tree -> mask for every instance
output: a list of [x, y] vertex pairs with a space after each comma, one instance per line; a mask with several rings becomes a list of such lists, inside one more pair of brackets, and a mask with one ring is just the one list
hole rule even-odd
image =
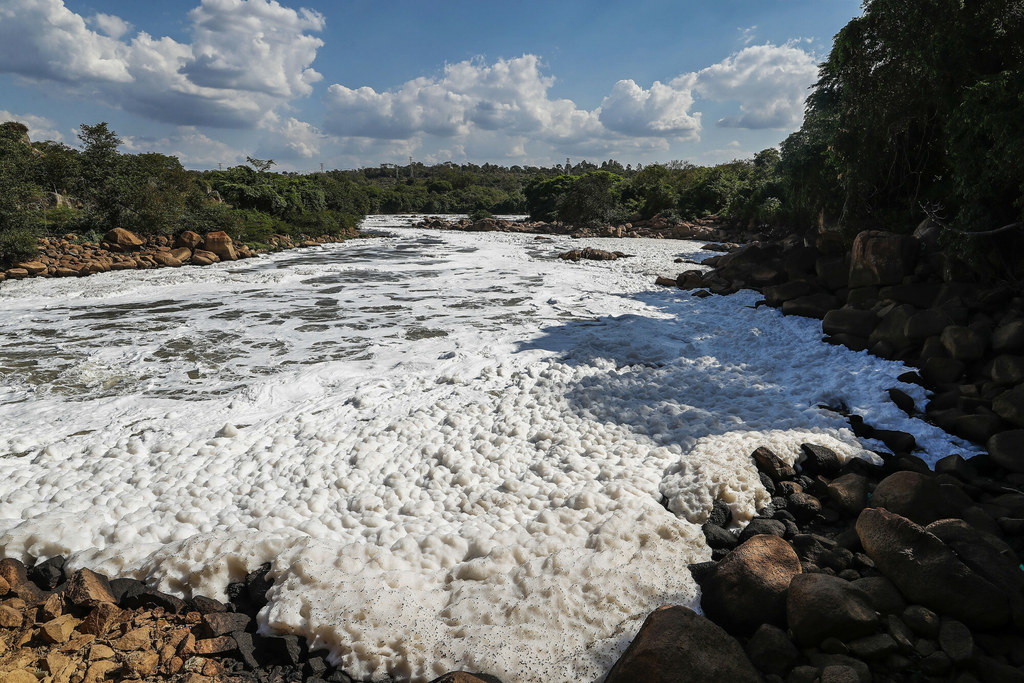
[[611, 223], [623, 218], [620, 200], [619, 185], [623, 180], [621, 176], [606, 171], [596, 170], [580, 176], [558, 201], [557, 208], [559, 219], [576, 225], [594, 226]]

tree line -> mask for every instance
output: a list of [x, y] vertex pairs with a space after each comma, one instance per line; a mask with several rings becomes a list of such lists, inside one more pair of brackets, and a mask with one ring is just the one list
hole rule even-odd
[[226, 170], [186, 171], [177, 158], [160, 154], [122, 154], [116, 134], [103, 123], [80, 127], [81, 150], [56, 142], [30, 142], [24, 125], [14, 122], [0, 124], [0, 260], [38, 233], [101, 231], [118, 225], [147, 235], [185, 230], [224, 230], [239, 240], [260, 243], [274, 233], [330, 233], [348, 229], [367, 213], [526, 213], [537, 219], [587, 225], [660, 217], [672, 221], [714, 216], [720, 221], [801, 231], [821, 227], [838, 229], [848, 237], [867, 227], [908, 233], [925, 218], [942, 228], [946, 246], [980, 258], [995, 251], [1020, 253], [1024, 199], [1024, 0], [865, 0], [862, 14], [839, 31], [808, 97], [803, 125], [779, 144], [747, 159], [711, 166], [674, 162], [635, 167], [612, 161], [546, 167], [415, 163], [308, 174], [273, 172], [273, 161], [254, 159]]

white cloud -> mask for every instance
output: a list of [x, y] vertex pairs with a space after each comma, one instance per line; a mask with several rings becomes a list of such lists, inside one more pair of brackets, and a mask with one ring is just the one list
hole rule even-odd
[[800, 125], [808, 89], [817, 80], [817, 62], [813, 55], [790, 44], [780, 45], [767, 44], [748, 47], [718, 63], [701, 70], [696, 75], [695, 89], [702, 97], [718, 101], [739, 101], [739, 114], [724, 117], [717, 122], [718, 126], [755, 129], [770, 128], [794, 128]]
[[742, 42], [746, 45], [748, 45], [755, 40], [755, 33], [757, 29], [757, 25], [746, 27], [741, 27], [737, 29], [739, 31]]
[[490, 66], [476, 59], [446, 65], [440, 78], [421, 77], [409, 81], [393, 91], [378, 92], [368, 86], [352, 89], [339, 84], [330, 85], [324, 100], [327, 110], [325, 129], [336, 135], [370, 137], [388, 139], [407, 139], [422, 134], [444, 137], [462, 136], [483, 131], [500, 131], [514, 135], [525, 135], [549, 141], [573, 141], [601, 132], [596, 113], [578, 109], [571, 100], [549, 98], [548, 91], [554, 81], [553, 77], [541, 75], [539, 57], [527, 54], [513, 59], [500, 59]]
[[57, 124], [49, 118], [28, 114], [14, 114], [6, 110], [0, 110], [0, 123], [10, 121], [20, 122], [28, 127], [30, 139], [34, 142], [49, 140], [57, 142], [63, 142], [64, 138], [62, 134], [58, 129]]
[[115, 39], [129, 30], [127, 22], [109, 15], [96, 15], [89, 21], [107, 35], [91, 30], [83, 18], [67, 9], [61, 0], [0, 0], [0, 72], [13, 73], [30, 80], [59, 81], [66, 91], [161, 121], [177, 124], [253, 127], [295, 98], [308, 96], [321, 75], [310, 67], [323, 41], [308, 34], [324, 28], [324, 18], [315, 12], [285, 8], [274, 0], [205, 0], [188, 14], [192, 30], [192, 43], [180, 43], [168, 37], [156, 38], [142, 31], [129, 41]]
[[94, 26], [103, 34], [113, 39], [117, 39], [134, 28], [131, 24], [116, 16], [101, 13], [97, 13], [88, 20], [88, 23]]
[[608, 129], [630, 136], [669, 136], [682, 139], [697, 140], [701, 125], [701, 113], [688, 113], [694, 102], [692, 91], [693, 79], [688, 77], [680, 77], [665, 85], [656, 80], [648, 90], [643, 89], [632, 80], [621, 80], [616, 83], [611, 92], [601, 103], [599, 119]]
[[311, 124], [289, 117], [285, 121], [265, 124], [264, 128], [267, 132], [264, 136], [258, 151], [259, 158], [272, 158], [276, 160], [305, 160], [312, 159], [320, 154], [321, 146], [327, 138], [321, 131]]

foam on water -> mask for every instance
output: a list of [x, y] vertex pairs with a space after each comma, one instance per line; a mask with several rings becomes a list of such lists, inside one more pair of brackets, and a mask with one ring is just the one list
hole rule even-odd
[[[847, 458], [866, 453], [840, 415], [818, 406], [847, 407], [875, 426], [913, 432], [931, 459], [972, 449], [896, 409], [885, 396], [904, 366], [820, 343], [820, 323], [757, 307], [754, 292], [700, 299], [674, 289], [652, 289], [653, 276], [678, 272], [674, 258], [701, 260], [698, 243], [654, 240], [538, 240], [529, 235], [444, 233], [406, 228], [399, 219], [375, 217], [366, 226], [389, 231], [387, 236], [212, 267], [118, 272], [77, 279], [17, 281], [0, 286], [0, 551], [28, 561], [64, 553], [72, 564], [149, 579], [165, 590], [223, 596], [224, 586], [264, 562], [272, 562], [275, 582], [260, 628], [305, 635], [355, 677], [426, 680], [452, 669], [484, 670], [508, 681], [600, 680], [649, 612], [667, 602], [697, 607], [698, 590], [684, 566], [710, 558], [699, 527], [718, 497], [743, 521], [768, 499], [748, 455], [764, 444], [792, 462], [805, 440], [825, 444]], [[626, 251], [636, 257], [601, 263], [560, 263], [557, 252], [583, 245]], [[923, 390], [903, 385], [920, 402]]]

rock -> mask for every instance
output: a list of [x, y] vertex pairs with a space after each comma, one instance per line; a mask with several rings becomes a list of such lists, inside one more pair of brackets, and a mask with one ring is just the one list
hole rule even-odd
[[945, 328], [953, 324], [952, 320], [946, 312], [940, 309], [927, 308], [911, 315], [906, 321], [904, 333], [907, 338], [914, 341], [923, 341], [928, 338], [940, 336]]
[[845, 641], [872, 634], [878, 626], [878, 618], [868, 595], [843, 579], [825, 574], [801, 574], [792, 578], [786, 601], [786, 610], [789, 627], [798, 643], [805, 647], [815, 646], [825, 638], [835, 637]]
[[214, 612], [212, 613], [203, 615], [202, 620], [204, 627], [204, 635], [207, 637], [214, 637], [227, 634], [233, 631], [244, 631], [248, 626], [250, 622], [249, 616], [245, 614], [234, 612]]
[[966, 366], [962, 361], [950, 358], [937, 357], [927, 358], [922, 368], [921, 374], [928, 383], [932, 385], [937, 385], [950, 384], [956, 382], [964, 373]]
[[977, 360], [984, 356], [988, 341], [972, 328], [963, 326], [951, 325], [943, 330], [940, 338], [942, 343], [952, 358], [963, 361]]
[[1024, 473], [1024, 430], [1018, 429], [1001, 432], [991, 437], [987, 442], [986, 447], [993, 462], [998, 465], [1014, 472]]
[[819, 679], [820, 683], [860, 683], [860, 678], [855, 668], [847, 665], [836, 664], [822, 667]]
[[961, 664], [969, 660], [973, 653], [974, 643], [971, 631], [963, 624], [953, 619], [943, 619], [940, 625], [938, 637], [940, 646], [954, 663]]
[[872, 683], [872, 676], [868, 667], [865, 663], [853, 657], [841, 654], [832, 654], [816, 653], [812, 651], [808, 653], [808, 658], [812, 665], [816, 666], [823, 673], [826, 668], [835, 667], [842, 667], [851, 669], [857, 673], [857, 680], [861, 683]]
[[1015, 320], [1001, 326], [994, 331], [992, 337], [992, 347], [994, 351], [1002, 353], [1013, 353], [1024, 352], [1024, 320]]
[[655, 284], [659, 286], [673, 287], [677, 287], [677, 282], [675, 279], [661, 276], [658, 276], [655, 281]]
[[73, 604], [79, 606], [92, 606], [104, 602], [114, 603], [116, 600], [112, 592], [107, 578], [88, 569], [82, 569], [75, 572], [70, 579], [66, 594], [66, 598]]
[[770, 535], [779, 537], [783, 537], [786, 531], [786, 527], [781, 521], [762, 517], [758, 517], [751, 520], [738, 537], [738, 542], [743, 543], [755, 536], [760, 535]]
[[218, 601], [208, 597], [199, 595], [192, 598], [191, 603], [186, 609], [188, 611], [196, 611], [203, 615], [218, 612], [224, 612], [228, 611], [227, 606]]
[[1011, 608], [1024, 613], [1024, 573], [1019, 569], [1020, 562], [1010, 545], [997, 536], [976, 527], [961, 519], [942, 519], [927, 526], [924, 530], [934, 535], [951, 549], [960, 561], [976, 573], [1003, 591]]
[[182, 612], [186, 606], [185, 601], [181, 599], [149, 587], [145, 590], [122, 597], [119, 604], [123, 607], [130, 609], [160, 607], [169, 612], [178, 613]]
[[950, 615], [972, 626], [980, 628], [998, 627], [1010, 619], [1010, 610], [1002, 591], [961, 562], [949, 547], [934, 535], [908, 519], [880, 508], [867, 508], [858, 517], [856, 529], [862, 545], [880, 572], [892, 581], [908, 599]]
[[810, 295], [812, 290], [810, 283], [806, 280], [793, 280], [774, 286], [764, 287], [764, 295], [769, 306], [778, 307], [787, 301]]
[[174, 245], [175, 249], [182, 248], [187, 249], [191, 251], [196, 249], [203, 241], [202, 237], [194, 231], [186, 230], [178, 235], [175, 240]]
[[844, 307], [832, 310], [825, 314], [822, 324], [822, 328], [825, 333], [830, 335], [841, 334], [847, 334], [865, 338], [869, 336], [879, 321], [878, 317], [873, 310], [862, 310], [849, 306]]
[[749, 633], [764, 623], [785, 626], [786, 591], [792, 578], [801, 572], [800, 562], [792, 548], [780, 537], [769, 535], [757, 535], [744, 542], [723, 559], [701, 582], [702, 591], [701, 606], [706, 615], [732, 633]]
[[906, 334], [907, 325], [910, 319], [917, 313], [917, 309], [910, 305], [905, 304], [893, 307], [881, 317], [874, 329], [868, 337], [869, 344], [873, 347], [877, 344], [883, 342], [896, 352], [900, 352], [911, 346], [913, 342]]
[[9, 628], [20, 628], [23, 621], [23, 617], [21, 611], [6, 605], [0, 605], [0, 627]]
[[732, 519], [732, 511], [728, 504], [717, 498], [713, 504], [707, 522], [723, 528], [729, 525]]
[[854, 240], [851, 252], [850, 272], [848, 286], [852, 288], [875, 285], [891, 285], [900, 283], [904, 276], [911, 273], [916, 263], [917, 243], [912, 237], [877, 231], [865, 231], [858, 234]]
[[65, 580], [63, 568], [65, 563], [65, 558], [62, 556], [55, 556], [40, 562], [27, 570], [27, 577], [37, 585], [41, 590], [52, 590]]
[[895, 652], [899, 649], [896, 641], [893, 637], [886, 633], [880, 633], [860, 638], [849, 643], [849, 651], [855, 656], [862, 659], [875, 660], [880, 660]]
[[799, 657], [799, 652], [786, 633], [781, 628], [768, 624], [762, 624], [746, 643], [746, 651], [750, 660], [759, 671], [771, 674], [783, 674], [793, 666]]
[[29, 271], [23, 268], [13, 267], [5, 270], [4, 273], [6, 279], [23, 279], [29, 277]]
[[952, 422], [951, 431], [958, 436], [977, 443], [986, 443], [991, 437], [1000, 432], [1004, 425], [1003, 419], [995, 415], [982, 413], [975, 413], [966, 415], [957, 416]]
[[707, 619], [684, 607], [666, 606], [657, 609], [648, 616], [639, 632], [608, 674], [605, 683], [632, 683], [636, 681], [669, 683], [718, 679], [730, 681], [760, 681], [760, 676], [748, 659], [739, 643], [721, 628]]
[[931, 282], [900, 284], [883, 287], [879, 293], [880, 298], [900, 303], [910, 304], [920, 309], [927, 309], [932, 306], [939, 293], [940, 285]]
[[582, 260], [596, 260], [600, 261], [609, 260], [617, 260], [621, 255], [617, 252], [612, 252], [588, 247], [583, 249], [573, 249], [563, 253], [559, 254], [559, 258], [563, 260], [577, 261]]
[[705, 535], [705, 539], [709, 547], [713, 549], [732, 549], [737, 545], [738, 541], [737, 537], [732, 533], [714, 524], [707, 523], [702, 526], [702, 531]]
[[838, 298], [826, 292], [820, 292], [782, 302], [781, 308], [783, 315], [793, 315], [821, 319], [831, 310], [840, 306], [841, 302]]
[[110, 646], [116, 650], [124, 652], [142, 650], [150, 647], [152, 640], [152, 631], [150, 627], [142, 627], [130, 630], [122, 636], [110, 641]]
[[704, 287], [707, 284], [704, 279], [704, 271], [694, 270], [688, 270], [678, 275], [675, 282], [677, 287], [681, 289], [691, 289]]
[[827, 485], [826, 490], [831, 500], [843, 511], [851, 515], [856, 515], [867, 506], [869, 481], [865, 476], [855, 473], [846, 473], [833, 480]]
[[126, 655], [124, 659], [124, 663], [127, 670], [139, 678], [145, 678], [156, 673], [159, 663], [159, 656], [157, 652], [153, 651], [143, 651], [141, 652], [132, 652]]
[[883, 614], [901, 614], [906, 606], [905, 601], [896, 586], [888, 579], [883, 576], [875, 576], [858, 579], [850, 583], [867, 594], [875, 610]]
[[766, 474], [775, 482], [777, 482], [795, 477], [796, 473], [792, 466], [787, 464], [768, 448], [763, 446], [757, 448], [751, 455], [757, 466], [758, 470]]
[[822, 509], [820, 501], [815, 497], [809, 494], [800, 492], [789, 496], [786, 509], [792, 513], [799, 520], [809, 520], [814, 518]]
[[485, 674], [475, 674], [460, 671], [456, 672], [449, 672], [433, 680], [429, 683], [501, 683], [499, 679]]
[[179, 267], [183, 264], [179, 259], [174, 257], [170, 252], [155, 252], [152, 256], [153, 260], [159, 265], [167, 267]]
[[[234, 249], [231, 237], [222, 231], [218, 231], [207, 234], [203, 242], [202, 250], [214, 253], [220, 260], [227, 261], [233, 261], [238, 259]], [[194, 250], [193, 261], [196, 254]]]
[[237, 645], [235, 640], [229, 636], [217, 636], [219, 637], [200, 639], [196, 639], [196, 654], [202, 656], [208, 656], [230, 652], [236, 649]]
[[44, 623], [40, 627], [40, 635], [46, 642], [58, 644], [67, 642], [75, 630], [80, 621], [71, 614], [66, 614]]
[[870, 437], [880, 440], [894, 453], [907, 453], [916, 449], [917, 445], [914, 436], [906, 432], [895, 430], [873, 429]]
[[1018, 427], [1024, 427], [1024, 385], [1019, 385], [1014, 388], [1001, 393], [992, 400], [992, 409], [995, 414], [1010, 423]]
[[139, 249], [145, 245], [143, 240], [131, 232], [122, 228], [114, 228], [106, 233], [103, 238], [103, 241], [111, 245], [115, 245], [123, 251], [134, 251]]
[[937, 638], [940, 627], [940, 619], [936, 613], [920, 605], [911, 605], [906, 608], [901, 616], [903, 622], [913, 630], [917, 634], [926, 638]]
[[102, 637], [115, 625], [123, 620], [123, 614], [121, 609], [114, 604], [109, 602], [101, 602], [95, 606], [82, 622], [78, 629], [80, 633], [94, 635], [98, 637]]
[[961, 508], [948, 499], [940, 486], [933, 477], [910, 471], [901, 471], [888, 476], [877, 485], [871, 497], [870, 506], [876, 508], [883, 508], [909, 519], [921, 525], [926, 525], [936, 520], [959, 516]]
[[838, 455], [830, 449], [821, 445], [805, 443], [801, 445], [803, 457], [801, 463], [802, 471], [810, 476], [822, 475], [828, 477], [837, 475], [840, 471], [842, 463]]

